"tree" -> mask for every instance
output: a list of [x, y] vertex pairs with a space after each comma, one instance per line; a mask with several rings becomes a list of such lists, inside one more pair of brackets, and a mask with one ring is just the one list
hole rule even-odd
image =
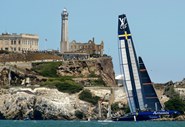
[[82, 91], [79, 95], [79, 99], [80, 99], [87, 102], [92, 103], [94, 105], [96, 105], [97, 104], [99, 99], [101, 98], [97, 96], [93, 96], [91, 92], [89, 92], [91, 91], [86, 89]]
[[182, 113], [184, 113], [185, 109], [185, 102], [181, 99], [179, 98], [181, 97], [177, 97], [173, 98], [164, 103], [165, 105], [165, 109], [168, 110], [176, 110]]

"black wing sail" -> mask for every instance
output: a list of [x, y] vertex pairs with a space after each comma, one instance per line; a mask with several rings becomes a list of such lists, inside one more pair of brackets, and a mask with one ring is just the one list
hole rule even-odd
[[144, 95], [144, 100], [146, 105], [147, 103], [147, 109], [154, 111], [155, 110], [160, 110], [162, 107], [156, 93], [150, 78], [146, 68], [143, 61], [141, 57], [139, 57], [139, 69], [142, 83], [142, 87]]

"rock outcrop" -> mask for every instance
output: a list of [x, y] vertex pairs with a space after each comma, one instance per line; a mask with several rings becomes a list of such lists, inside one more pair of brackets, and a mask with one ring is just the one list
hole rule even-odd
[[82, 111], [86, 113], [90, 105], [89, 103], [82, 101], [78, 99], [78, 94], [74, 94], [69, 96], [69, 94], [60, 92], [58, 90], [54, 89], [42, 88], [38, 88], [33, 90], [29, 88], [12, 88], [8, 90], [6, 89], [1, 89], [0, 98], [0, 111], [4, 116], [7, 119], [23, 119], [28, 117], [32, 119], [76, 119], [75, 112], [77, 109]]
[[84, 77], [84, 78], [91, 77], [89, 78], [96, 77], [101, 77], [101, 79], [105, 82], [105, 86], [116, 86], [115, 78], [115, 74], [113, 68], [112, 59], [109, 57], [100, 57], [102, 58], [90, 59], [79, 61], [80, 60], [74, 61], [64, 61], [62, 65], [60, 66], [59, 67], [57, 71], [59, 76], [65, 76]]
[[[98, 111], [97, 106], [95, 106], [87, 102], [82, 101], [78, 99], [78, 94], [74, 94], [70, 95], [66, 93], [59, 92], [57, 89], [41, 88], [37, 88], [33, 90], [29, 88], [11, 88], [9, 89], [1, 89], [0, 92], [0, 108], [1, 116], [0, 118], [13, 119], [23, 119], [28, 117], [31, 119], [35, 119], [39, 120], [44, 119], [66, 119], [70, 120], [74, 119], [78, 119], [75, 113], [77, 111], [79, 111], [86, 115], [82, 118], [86, 120], [88, 116], [91, 115], [93, 120], [98, 118]], [[108, 93], [111, 91], [107, 88], [95, 89], [91, 89], [90, 87], [91, 92], [103, 98]], [[120, 89], [115, 90], [120, 93], [118, 94], [123, 94], [123, 91], [120, 91]], [[90, 115], [89, 113], [89, 109], [92, 109], [91, 113]], [[121, 100], [116, 100], [119, 101]]]
[[[59, 65], [56, 69], [57, 74], [54, 75], [63, 76], [69, 76], [74, 77], [74, 80], [78, 82], [79, 84], [79, 82], [85, 86], [91, 86], [93, 81], [98, 81], [101, 86], [116, 86], [115, 75], [113, 68], [112, 59], [109, 57], [102, 57], [98, 58], [94, 58], [83, 60], [78, 60], [62, 61], [60, 67]], [[47, 78], [32, 70], [32, 65], [34, 69], [37, 64], [31, 64], [31, 62], [11, 62], [10, 64], [6, 63], [6, 67], [5, 65], [0, 66], [0, 87], [10, 85], [14, 86], [21, 85], [25, 85], [29, 84], [32, 85], [39, 84], [39, 80], [40, 81], [47, 79]], [[38, 62], [39, 66], [39, 63], [43, 63], [52, 62], [50, 61], [46, 61], [44, 62]]]

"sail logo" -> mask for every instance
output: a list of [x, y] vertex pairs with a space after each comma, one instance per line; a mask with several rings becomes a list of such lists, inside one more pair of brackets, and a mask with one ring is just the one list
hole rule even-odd
[[120, 29], [125, 29], [127, 27], [127, 23], [125, 23], [126, 19], [126, 17], [122, 18], [119, 18], [119, 20], [121, 24], [120, 25]]

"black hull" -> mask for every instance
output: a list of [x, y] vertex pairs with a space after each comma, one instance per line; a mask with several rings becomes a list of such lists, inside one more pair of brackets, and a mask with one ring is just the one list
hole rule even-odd
[[160, 118], [164, 115], [164, 116], [168, 115], [167, 116], [179, 115], [182, 114], [178, 111], [174, 110], [167, 110], [169, 111], [165, 110], [161, 110], [163, 111], [146, 111], [135, 113], [126, 114], [125, 116], [117, 117], [113, 117], [112, 120], [115, 121], [141, 121], [152, 120]]

